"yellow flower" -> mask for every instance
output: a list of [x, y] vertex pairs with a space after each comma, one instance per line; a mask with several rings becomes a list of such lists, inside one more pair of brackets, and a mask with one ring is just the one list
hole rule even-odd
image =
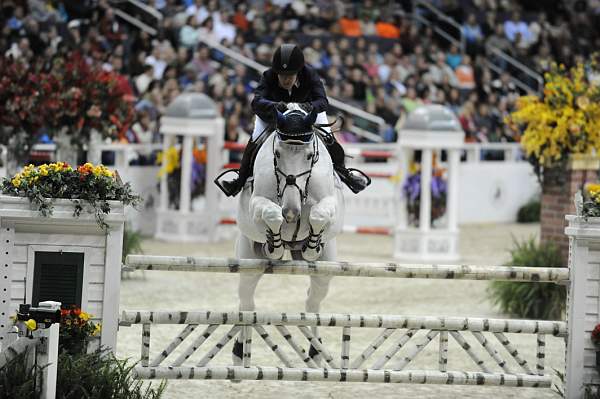
[[79, 316], [79, 318], [83, 320], [84, 321], [88, 321], [90, 318], [90, 314], [87, 313], [82, 311]]
[[100, 323], [96, 323], [94, 331], [90, 334], [93, 336], [95, 336], [101, 332], [101, 325]]
[[37, 329], [37, 324], [35, 320], [31, 319], [30, 319], [25, 322], [24, 323], [28, 330], [33, 331]]
[[21, 179], [20, 175], [17, 174], [11, 181], [12, 185], [15, 187], [19, 187], [21, 184]]
[[585, 96], [580, 96], [576, 101], [576, 103], [578, 107], [584, 110], [590, 105], [590, 100]]
[[48, 169], [48, 165], [44, 164], [43, 164], [39, 166], [39, 172], [41, 176], [47, 176], [49, 173]]

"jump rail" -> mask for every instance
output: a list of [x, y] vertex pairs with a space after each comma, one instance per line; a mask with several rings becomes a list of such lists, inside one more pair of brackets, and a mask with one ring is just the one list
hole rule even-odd
[[332, 262], [318, 261], [314, 262], [300, 261], [278, 261], [247, 259], [167, 256], [135, 255], [128, 255], [126, 259], [126, 269], [131, 270], [155, 270], [230, 273], [260, 273], [271, 274], [375, 277], [480, 280], [496, 280], [528, 282], [552, 282], [566, 285], [569, 279], [569, 268], [560, 268], [500, 266], [417, 264], [404, 264], [392, 262], [385, 263], [363, 262]]
[[[119, 325], [142, 324], [142, 344], [141, 365], [134, 369], [137, 378], [253, 380], [396, 383], [414, 383], [532, 387], [546, 388], [551, 386], [553, 376], [544, 374], [545, 335], [564, 336], [568, 333], [566, 322], [452, 317], [410, 317], [402, 316], [311, 313], [225, 312], [197, 311], [193, 312], [165, 311], [123, 311]], [[150, 355], [151, 325], [174, 324], [186, 325], [183, 331], [151, 360]], [[244, 367], [208, 365], [237, 334], [243, 334]], [[481, 372], [447, 371], [448, 337], [453, 338], [481, 370]], [[253, 329], [264, 340], [267, 346], [282, 363], [283, 367], [250, 366]], [[405, 367], [439, 335], [439, 370], [416, 370], [404, 371]], [[503, 333], [537, 335], [536, 365], [529, 365]], [[351, 360], [349, 349], [354, 328], [384, 329], [360, 354]], [[340, 362], [327, 347], [328, 342], [316, 338], [308, 327], [342, 328]], [[470, 332], [503, 372], [498, 374], [475, 353], [465, 339], [464, 332]], [[215, 345], [202, 348], [205, 352], [195, 366], [184, 365], [220, 326], [230, 326]], [[179, 346], [199, 325], [207, 325], [206, 329], [185, 349], [174, 356]], [[324, 359], [318, 360], [309, 358], [298, 339], [308, 340]], [[505, 347], [520, 370], [515, 371], [497, 351], [498, 346]], [[384, 344], [393, 334], [392, 345], [383, 350]], [[282, 335], [278, 342], [285, 341], [284, 346], [276, 344], [275, 335]], [[490, 341], [483, 335], [484, 331], [497, 339]], [[170, 366], [161, 366], [168, 358], [172, 358]], [[288, 327], [296, 327], [300, 333], [293, 334]], [[373, 354], [381, 348], [378, 357], [371, 359]], [[276, 331], [272, 337], [265, 327]], [[395, 356], [403, 348], [403, 356]]]

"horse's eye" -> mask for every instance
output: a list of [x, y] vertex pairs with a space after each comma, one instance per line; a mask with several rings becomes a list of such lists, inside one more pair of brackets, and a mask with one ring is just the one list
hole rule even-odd
[[278, 158], [280, 158], [280, 152], [279, 151], [275, 151], [275, 156]]
[[306, 159], [308, 160], [312, 159], [314, 154], [312, 153], [310, 153], [308, 154]]

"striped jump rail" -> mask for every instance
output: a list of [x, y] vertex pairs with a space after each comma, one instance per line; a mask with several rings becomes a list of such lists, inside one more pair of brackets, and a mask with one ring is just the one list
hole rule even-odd
[[[564, 336], [568, 333], [566, 322], [476, 318], [341, 314], [319, 313], [229, 312], [199, 311], [189, 312], [167, 311], [125, 311], [121, 314], [120, 326], [142, 325], [141, 363], [134, 368], [135, 377], [142, 379], [209, 379], [232, 380], [277, 380], [300, 381], [443, 384], [466, 385], [484, 385], [549, 388], [552, 382], [552, 375], [545, 374], [545, 335]], [[246, 332], [244, 339], [244, 366], [226, 366], [209, 364], [244, 328]], [[447, 371], [448, 355], [448, 342], [450, 337], [457, 342], [462, 351], [468, 355], [477, 371]], [[407, 366], [433, 341], [437, 341], [438, 359], [437, 370], [406, 370]], [[506, 337], [505, 333], [533, 335], [537, 345], [535, 360], [530, 363], [523, 357]], [[152, 350], [151, 327], [166, 324], [186, 325], [182, 330], [166, 347], [162, 341], [158, 350]], [[252, 330], [256, 332], [280, 365], [259, 366], [251, 364], [251, 350], [259, 346], [252, 343]], [[376, 330], [372, 340], [351, 355], [352, 333], [356, 328]], [[311, 332], [311, 327], [341, 329], [340, 339], [319, 340]], [[467, 333], [472, 334], [483, 349], [478, 353], [486, 353], [492, 361], [487, 364], [465, 339]], [[305, 349], [312, 344], [321, 357], [309, 358]], [[512, 358], [510, 365], [499, 351], [503, 346]], [[342, 349], [335, 351], [330, 348], [339, 341]]]
[[[373, 159], [386, 159], [395, 157], [396, 155], [393, 151], [377, 150], [365, 150], [354, 148], [347, 148], [345, 151], [346, 154], [353, 157], [359, 157]], [[244, 151], [246, 147], [246, 144], [235, 142], [230, 141], [226, 141], [224, 144], [223, 149], [231, 151], [238, 151], [236, 152]]]
[[473, 265], [413, 264], [390, 262], [350, 262], [279, 260], [281, 261], [249, 259], [171, 256], [135, 255], [128, 255], [124, 266], [125, 270], [154, 270], [200, 272], [235, 273], [253, 273], [303, 275], [318, 275], [368, 277], [442, 279], [481, 280], [493, 280], [523, 282], [553, 282], [559, 284], [567, 284], [570, 275], [568, 268]]
[[[390, 179], [394, 177], [396, 175], [391, 173], [369, 172], [365, 172], [366, 175], [372, 178], [386, 178]], [[241, 165], [240, 163], [227, 163], [223, 165], [223, 169], [239, 169]]]

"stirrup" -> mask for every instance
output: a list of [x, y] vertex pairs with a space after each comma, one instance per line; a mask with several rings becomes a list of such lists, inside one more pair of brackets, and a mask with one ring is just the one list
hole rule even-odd
[[231, 197], [235, 196], [240, 192], [242, 187], [238, 183], [238, 186], [233, 190], [224, 186], [223, 183], [229, 183], [233, 184], [235, 180], [221, 182], [221, 179], [226, 175], [230, 173], [236, 173], [239, 179], [239, 169], [231, 169], [223, 172], [217, 176], [214, 180], [214, 182], [221, 191], [226, 195]]
[[[338, 174], [342, 180], [354, 194], [357, 194], [363, 190], [371, 184], [371, 178], [364, 173], [360, 170], [353, 168], [345, 168], [343, 171], [338, 170]], [[364, 181], [359, 182], [356, 178], [364, 178]], [[360, 176], [354, 175], [353, 176], [353, 172], [357, 172]]]

